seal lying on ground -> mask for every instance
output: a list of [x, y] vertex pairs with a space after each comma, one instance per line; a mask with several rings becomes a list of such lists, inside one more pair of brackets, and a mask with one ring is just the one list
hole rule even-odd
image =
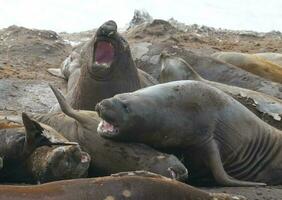
[[81, 70], [73, 70], [73, 74], [71, 77], [70, 83], [68, 83], [68, 87], [67, 100], [74, 109], [94, 110], [96, 104], [103, 99], [114, 96], [115, 94], [134, 91], [141, 88], [141, 86], [147, 86], [155, 84], [157, 82], [151, 77], [148, 79], [149, 74], [145, 75], [145, 72], [139, 73], [131, 56], [131, 51], [127, 42], [117, 31], [117, 24], [113, 21], [106, 21], [97, 31], [95, 37], [85, 44], [81, 51], [80, 56], [74, 63], [75, 67], [70, 64], [70, 68], [78, 68], [78, 64], [81, 66]]
[[0, 177], [1, 181], [10, 181], [14, 179], [22, 180], [25, 175], [22, 169], [23, 164], [28, 158], [38, 147], [46, 145], [48, 146], [55, 145], [62, 145], [61, 143], [55, 142], [45, 133], [44, 128], [40, 124], [35, 121], [30, 119], [25, 113], [22, 113], [22, 118], [24, 126], [22, 127], [18, 125], [10, 125], [7, 123], [1, 123], [0, 136], [0, 155], [2, 162], [2, 168], [0, 171]]
[[31, 119], [25, 114], [23, 112], [23, 121], [24, 127], [19, 124], [6, 120], [1, 124], [0, 137], [0, 154], [3, 159], [3, 168], [0, 172], [0, 177], [1, 181], [32, 182], [44, 182], [64, 179], [69, 178], [79, 178], [87, 175], [87, 171], [90, 163], [90, 156], [86, 153], [81, 151], [81, 150], [77, 143], [70, 142], [63, 137], [53, 129], [50, 127], [39, 123]]
[[234, 65], [243, 69], [247, 71], [262, 77], [272, 81], [282, 83], [282, 67], [272, 62], [255, 55], [245, 53], [233, 52], [218, 52], [211, 55], [211, 56], [215, 58]]
[[175, 56], [169, 55], [164, 52], [161, 55], [161, 61], [162, 65], [160, 77], [160, 82], [163, 83], [172, 81], [183, 80], [195, 80], [200, 81], [217, 88], [230, 95], [241, 103], [263, 120], [266, 122], [279, 129], [282, 130], [282, 100], [276, 98], [262, 93], [246, 89], [210, 81], [203, 79], [187, 62], [180, 58]]
[[265, 59], [270, 61], [280, 66], [281, 68], [282, 66], [282, 54], [280, 53], [264, 52], [266, 53], [257, 53], [252, 55], [258, 56]]
[[[135, 45], [135, 50], [134, 54], [141, 54], [136, 59], [137, 66], [141, 69], [158, 79], [160, 74], [161, 64], [157, 61], [160, 55], [164, 50], [171, 54], [175, 54], [183, 59], [194, 68], [196, 72], [200, 74], [204, 78], [213, 81], [249, 89], [252, 90], [262, 92], [269, 95], [282, 99], [282, 84], [270, 81], [258, 76], [232, 65], [211, 57], [198, 54], [194, 52], [187, 50], [182, 47], [176, 46], [169, 46], [165, 44], [154, 42], [145, 45], [142, 43], [133, 44]], [[139, 44], [143, 50], [139, 50], [136, 47]]]
[[176, 81], [145, 88], [132, 93], [120, 94], [112, 98], [104, 100], [97, 105], [96, 109], [103, 120], [99, 123], [98, 133], [105, 138], [122, 141], [145, 143], [153, 147], [169, 152], [175, 151], [184, 154], [185, 164], [190, 171], [189, 182], [198, 181], [202, 184], [206, 181], [224, 186], [240, 186], [265, 185], [261, 182], [273, 185], [282, 184], [282, 132], [264, 122], [245, 107], [234, 99], [220, 90], [198, 81]]
[[174, 180], [169, 179], [156, 174], [140, 171], [142, 172], [131, 172], [116, 174], [107, 177], [83, 179], [67, 180], [32, 186], [18, 186], [0, 185], [0, 200], [31, 200], [35, 199], [50, 200], [77, 200], [84, 199], [107, 200], [119, 200], [123, 199], [138, 200], [170, 200], [174, 199], [185, 200], [243, 200], [247, 199], [238, 195], [232, 195], [220, 193], [209, 193]]
[[184, 166], [175, 156], [161, 153], [147, 146], [140, 144], [120, 143], [107, 140], [99, 136], [96, 131], [99, 123], [101, 119], [98, 117], [97, 113], [93, 111], [73, 110], [66, 102], [61, 94], [58, 90], [51, 86], [52, 89], [57, 98], [63, 112], [43, 114], [34, 114], [33, 117], [41, 122], [49, 125], [65, 136], [68, 140], [79, 143], [90, 155], [94, 157], [94, 161], [91, 162], [90, 173], [93, 176], [102, 175], [106, 175], [123, 171], [142, 170], [146, 170], [179, 180], [185, 180], [187, 177], [187, 170]]

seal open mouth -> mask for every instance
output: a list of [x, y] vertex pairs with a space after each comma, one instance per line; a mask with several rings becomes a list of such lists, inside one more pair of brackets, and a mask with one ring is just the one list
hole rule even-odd
[[106, 137], [111, 137], [117, 135], [119, 132], [119, 128], [117, 126], [110, 123], [105, 120], [102, 120], [99, 124], [97, 130], [98, 134], [102, 135]]
[[95, 65], [107, 67], [110, 67], [114, 59], [115, 52], [114, 49], [113, 44], [112, 46], [111, 42], [105, 41], [97, 41], [95, 46], [96, 46], [95, 50], [94, 54], [95, 53], [94, 57], [95, 61]]

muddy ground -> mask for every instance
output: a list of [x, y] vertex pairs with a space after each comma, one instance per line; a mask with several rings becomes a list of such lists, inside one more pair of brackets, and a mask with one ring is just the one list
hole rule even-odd
[[[66, 82], [62, 79], [50, 75], [47, 71], [48, 68], [55, 67], [60, 67], [61, 62], [68, 56], [72, 49], [72, 46], [83, 43], [93, 35], [95, 29], [86, 32], [76, 33], [63, 33], [59, 34], [52, 31], [38, 30], [31, 30], [23, 27], [12, 26], [5, 29], [0, 30], [0, 115], [3, 116], [20, 114], [22, 112], [48, 112], [56, 102], [55, 98], [48, 86], [50, 82], [65, 92]], [[271, 52], [282, 53], [282, 34], [279, 32], [259, 33], [248, 31], [235, 31], [216, 29], [209, 27], [194, 25], [185, 25], [173, 20], [169, 22], [161, 20], [155, 20], [155, 21], [142, 24], [138, 26], [134, 26], [122, 34], [130, 41], [131, 47], [137, 42], [154, 42], [152, 41], [164, 42], [191, 50], [199, 53], [208, 55], [217, 51], [228, 51], [249, 52], [253, 53], [262, 52]], [[241, 194], [252, 200], [267, 200], [282, 199], [282, 186], [271, 187], [231, 188], [204, 188], [213, 192], [226, 192], [230, 193]]]

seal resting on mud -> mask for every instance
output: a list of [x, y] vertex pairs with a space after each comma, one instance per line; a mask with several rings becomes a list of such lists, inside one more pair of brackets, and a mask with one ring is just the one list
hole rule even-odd
[[[46, 172], [53, 170], [58, 172], [59, 168], [58, 169], [59, 163], [64, 162], [62, 157], [58, 158], [61, 160], [54, 160], [53, 152], [49, 152], [49, 154], [40, 153], [42, 149], [55, 149], [59, 147], [67, 149], [74, 145], [77, 146], [77, 144], [66, 140], [58, 140], [56, 135], [60, 135], [53, 129], [43, 124], [41, 124], [29, 118], [29, 116], [24, 113], [22, 115], [23, 125], [14, 123], [8, 120], [3, 120], [0, 123], [0, 155], [3, 159], [3, 169], [0, 170], [1, 181], [17, 181], [34, 182], [41, 181], [45, 182], [46, 178], [44, 175], [48, 175], [47, 179], [58, 180], [52, 174]], [[54, 161], [58, 164], [55, 170], [50, 166]], [[81, 170], [84, 175], [87, 170], [89, 165], [89, 163], [86, 168]], [[40, 154], [41, 163], [36, 158]], [[40, 171], [40, 174], [33, 173], [33, 171]], [[71, 160], [71, 157], [67, 158]], [[76, 166], [77, 169], [78, 164]], [[72, 147], [77, 148], [79, 147]]]
[[262, 57], [250, 54], [245, 53], [233, 52], [218, 52], [211, 55], [211, 56], [218, 59], [236, 66], [241, 68], [247, 71], [275, 82], [282, 83], [282, 67], [268, 60], [262, 58]]
[[172, 81], [183, 80], [195, 80], [200, 81], [217, 88], [228, 94], [237, 100], [245, 106], [263, 120], [273, 126], [281, 130], [282, 130], [282, 100], [262, 93], [238, 87], [215, 82], [207, 80], [203, 78], [185, 61], [181, 58], [176, 56], [170, 55], [165, 52], [161, 53], [161, 65], [160, 82], [163, 83]]
[[178, 180], [183, 180], [187, 179], [188, 173], [185, 167], [175, 156], [162, 153], [142, 144], [126, 143], [114, 142], [100, 137], [96, 131], [99, 123], [101, 120], [95, 111], [74, 110], [66, 102], [62, 94], [55, 88], [51, 86], [52, 89], [61, 107], [62, 112], [43, 114], [33, 114], [33, 118], [52, 127], [63, 135], [69, 140], [80, 144], [84, 150], [90, 154], [90, 156], [94, 158], [89, 170], [91, 176], [104, 175], [108, 175], [122, 171], [145, 170], [160, 174], [167, 177], [174, 178]]
[[[69, 72], [68, 68], [75, 69], [70, 76], [68, 87], [67, 100], [74, 109], [94, 110], [96, 103], [106, 98], [112, 97], [116, 94], [134, 91], [143, 87], [152, 85], [158, 83], [154, 78], [142, 71], [137, 69], [133, 60], [132, 57], [129, 45], [125, 39], [117, 32], [117, 24], [113, 21], [107, 21], [98, 29], [94, 37], [81, 48], [80, 57], [76, 56], [74, 60], [74, 64], [69, 63], [69, 67], [65, 67], [63, 70]], [[80, 65], [81, 69], [76, 70], [79, 66]], [[74, 55], [78, 55], [75, 52]]]
[[119, 200], [123, 199], [138, 200], [170, 200], [174, 199], [183, 200], [246, 200], [246, 198], [242, 196], [219, 193], [209, 193], [174, 180], [163, 177], [159, 175], [143, 171], [138, 171], [134, 172], [128, 172], [116, 174], [106, 177], [82, 179], [66, 180], [33, 186], [22, 186], [0, 185], [0, 200], [33, 200], [37, 199], [48, 200], [77, 200], [84, 199], [107, 200]]
[[114, 140], [143, 143], [167, 152], [178, 152], [183, 154], [186, 166], [190, 171], [189, 182], [204, 184], [210, 183], [225, 186], [249, 186], [269, 184], [274, 185], [282, 183], [282, 132], [261, 120], [244, 106], [228, 95], [218, 89], [198, 81], [175, 81], [146, 88], [130, 93], [116, 95], [97, 104], [96, 109], [102, 119], [97, 132], [103, 137]]

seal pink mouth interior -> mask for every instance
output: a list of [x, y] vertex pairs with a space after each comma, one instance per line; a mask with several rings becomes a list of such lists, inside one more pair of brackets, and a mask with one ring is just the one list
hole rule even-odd
[[104, 120], [102, 120], [99, 124], [97, 129], [98, 133], [105, 134], [115, 135], [118, 134], [119, 130], [118, 127], [116, 127], [113, 125]]
[[109, 63], [113, 61], [114, 57], [114, 49], [111, 43], [110, 42], [102, 41], [98, 41], [96, 45], [95, 54], [95, 61], [98, 63]]

